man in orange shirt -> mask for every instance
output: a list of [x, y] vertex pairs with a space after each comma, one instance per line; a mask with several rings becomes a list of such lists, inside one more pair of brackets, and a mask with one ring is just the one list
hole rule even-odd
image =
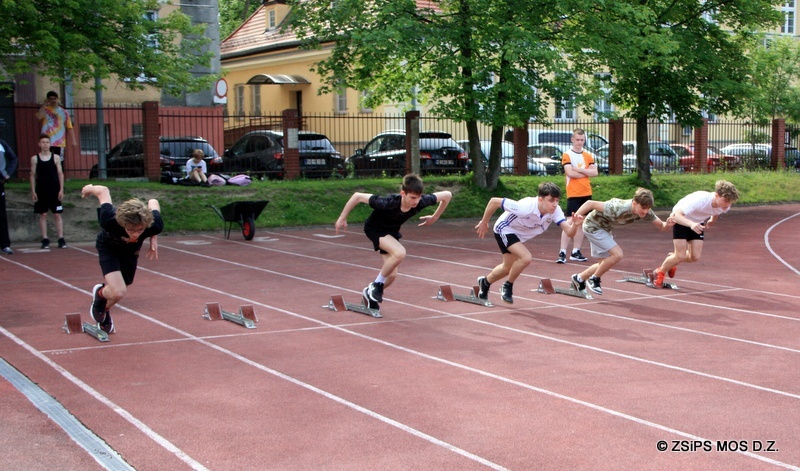
[[[565, 216], [570, 217], [587, 201], [592, 199], [592, 189], [589, 177], [595, 177], [598, 173], [592, 154], [584, 149], [586, 141], [586, 135], [584, 130], [576, 127], [571, 138], [572, 145], [569, 150], [562, 155], [562, 163], [566, 177], [566, 186], [567, 202]], [[564, 264], [567, 258], [567, 249], [570, 239], [573, 240], [573, 248], [569, 258], [573, 261], [586, 262], [587, 258], [582, 255], [580, 249], [584, 236], [583, 230], [580, 226], [574, 236], [570, 238], [564, 231], [561, 235], [561, 243], [557, 263]]]

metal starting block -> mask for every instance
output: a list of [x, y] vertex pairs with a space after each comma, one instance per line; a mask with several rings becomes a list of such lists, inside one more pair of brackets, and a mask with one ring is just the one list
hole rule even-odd
[[367, 315], [376, 318], [382, 318], [379, 309], [373, 309], [369, 308], [369, 302], [363, 295], [361, 299], [361, 304], [354, 304], [345, 302], [342, 295], [331, 295], [328, 304], [321, 307], [337, 312], [350, 311]]
[[473, 286], [472, 289], [468, 295], [454, 294], [450, 285], [441, 285], [436, 298], [445, 302], [456, 301], [460, 301], [480, 305], [487, 307], [495, 307], [490, 301], [482, 299], [478, 297], [479, 290], [479, 286]]
[[[623, 282], [631, 282], [645, 285], [651, 288], [656, 288], [654, 281], [655, 275], [653, 270], [649, 270], [645, 269], [643, 272], [643, 276], [626, 276], [621, 280], [616, 281]], [[663, 282], [662, 289], [666, 289], [679, 290], [678, 286], [672, 283]]]
[[259, 321], [256, 316], [252, 305], [246, 305], [240, 306], [238, 315], [221, 309], [219, 303], [207, 303], [205, 309], [203, 317], [210, 320], [226, 320], [240, 325], [246, 328], [251, 329], [256, 328], [255, 323]]
[[108, 334], [102, 330], [96, 325], [81, 321], [81, 317], [79, 313], [66, 314], [65, 322], [63, 329], [67, 334], [82, 332], [86, 333], [101, 342], [108, 342], [109, 340]]
[[536, 291], [546, 294], [560, 294], [587, 299], [593, 299], [593, 297], [588, 290], [576, 290], [571, 287], [566, 289], [554, 287], [551, 280], [547, 278], [543, 278], [540, 282], [538, 289]]

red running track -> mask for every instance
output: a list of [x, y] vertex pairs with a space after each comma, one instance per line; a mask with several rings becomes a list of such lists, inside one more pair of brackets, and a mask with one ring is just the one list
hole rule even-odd
[[[91, 288], [100, 278], [93, 243], [74, 244], [67, 250], [16, 249], [14, 256], [0, 258], [0, 356], [60, 404], [131, 467], [140, 470], [185, 469], [340, 469], [700, 469], [709, 470], [800, 469], [800, 295], [799, 204], [762, 207], [736, 207], [708, 231], [702, 260], [678, 267], [676, 292], [614, 281], [656, 266], [671, 248], [671, 237], [639, 222], [614, 231], [626, 258], [602, 280], [606, 293], [591, 300], [536, 292], [542, 276], [563, 287], [582, 264], [556, 265], [559, 232], [556, 228], [528, 243], [535, 260], [516, 284], [514, 305], [503, 304], [493, 285], [494, 308], [434, 299], [440, 284], [464, 293], [501, 258], [493, 239], [477, 239], [472, 229], [476, 221], [440, 221], [432, 227], [405, 226], [403, 241], [409, 251], [396, 284], [387, 289], [380, 319], [322, 308], [333, 293], [357, 303], [362, 288], [377, 274], [379, 259], [355, 223], [347, 234], [336, 237], [331, 227], [259, 231], [254, 241], [214, 234], [160, 237], [160, 261], [143, 260], [129, 294], [113, 312], [118, 331], [108, 343], [60, 330], [66, 313], [79, 311], [87, 320]], [[0, 375], [0, 469], [102, 469], [102, 460], [85, 448]], [[228, 311], [252, 303], [260, 320], [256, 329], [201, 318], [205, 302], [218, 302]]]

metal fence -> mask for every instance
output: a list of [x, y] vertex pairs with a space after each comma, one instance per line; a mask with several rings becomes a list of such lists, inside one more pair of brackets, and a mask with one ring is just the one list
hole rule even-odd
[[[74, 107], [71, 111], [77, 145], [67, 146], [64, 165], [67, 178], [88, 178], [98, 163], [99, 140], [97, 124], [102, 114], [105, 132], [104, 152], [118, 152], [121, 144], [142, 138], [147, 128], [142, 105], [130, 106], [105, 106], [101, 110], [91, 107]], [[220, 108], [193, 108], [159, 107], [157, 132], [162, 136], [197, 136], [207, 140], [220, 156], [248, 131], [263, 129], [284, 130], [284, 118], [281, 114], [250, 116], [225, 116]], [[360, 113], [356, 114], [306, 114], [301, 117], [300, 129], [313, 131], [326, 135], [344, 159], [351, 157], [375, 136], [387, 130], [406, 130], [407, 115]], [[736, 155], [743, 168], [769, 167], [769, 155], [764, 156], [773, 141], [773, 126], [730, 121], [711, 121], [708, 125], [708, 145], [716, 152], [732, 144], [748, 144], [751, 148]], [[2, 110], [4, 116], [13, 116], [12, 122], [4, 120], [1, 131], [4, 137], [11, 135], [21, 158], [17, 176], [26, 179], [30, 169], [30, 157], [38, 152], [38, 138], [41, 127], [34, 115], [40, 106], [35, 104], [16, 104], [9, 110]], [[610, 135], [609, 123], [604, 121], [557, 121], [550, 122], [530, 122], [527, 130], [544, 130], [570, 132], [577, 127], [598, 138], [590, 142], [595, 152]], [[677, 146], [690, 146], [694, 144], [695, 133], [693, 128], [670, 122], [652, 122], [648, 124], [649, 140]], [[419, 129], [443, 131], [451, 134], [455, 141], [467, 140], [466, 124], [432, 116], [419, 116]], [[800, 140], [800, 128], [787, 125], [785, 135], [778, 138], [787, 145], [786, 164], [792, 167], [800, 164], [797, 148]], [[636, 127], [634, 122], [626, 120], [623, 124], [623, 142], [635, 141]], [[489, 140], [491, 130], [489, 126], [479, 125], [480, 139]], [[673, 169], [677, 171], [697, 171], [684, 166]]]

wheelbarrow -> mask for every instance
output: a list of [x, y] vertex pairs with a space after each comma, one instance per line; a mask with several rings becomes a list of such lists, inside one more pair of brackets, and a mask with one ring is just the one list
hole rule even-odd
[[228, 239], [234, 223], [238, 223], [241, 226], [243, 235], [245, 240], [252, 240], [255, 234], [255, 221], [260, 215], [269, 202], [267, 199], [260, 201], [244, 201], [234, 202], [218, 208], [213, 205], [209, 205], [214, 211], [223, 221], [223, 226], [225, 238]]

